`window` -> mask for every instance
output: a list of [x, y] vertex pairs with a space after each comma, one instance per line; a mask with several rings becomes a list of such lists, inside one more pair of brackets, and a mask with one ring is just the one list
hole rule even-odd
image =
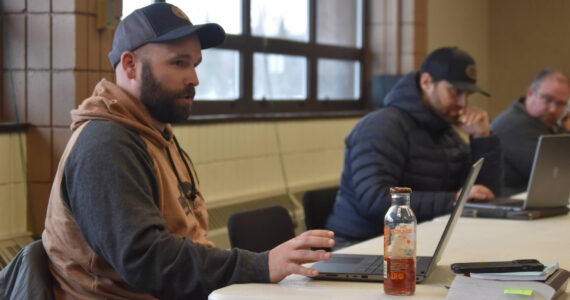
[[254, 77], [253, 83], [254, 89], [253, 100], [305, 100], [307, 95], [306, 84], [307, 63], [305, 57], [299, 56], [282, 55], [274, 54], [254, 53], [253, 73]]
[[127, 16], [137, 9], [148, 5], [155, 2], [156, 1], [150, 0], [123, 0], [122, 5], [122, 14], [121, 19]]
[[[369, 72], [369, 67], [365, 62], [365, 54], [368, 50], [364, 32], [367, 1], [362, 0], [148, 0], [152, 2], [167, 2], [176, 5], [188, 15], [192, 22], [198, 24], [212, 22], [220, 24], [227, 33], [226, 41], [216, 48], [203, 51], [203, 61], [197, 70], [200, 82], [193, 107], [193, 115], [250, 115], [268, 113], [283, 113], [361, 110], [369, 107], [369, 84], [364, 79]], [[124, 13], [134, 5], [124, 3], [133, 2], [139, 7], [146, 5], [137, 0], [123, 0]]]
[[362, 47], [362, 1], [332, 0], [318, 0], [316, 27], [316, 39], [318, 43], [351, 47]]
[[202, 61], [200, 66], [196, 69], [200, 84], [196, 90], [196, 99], [212, 101], [219, 100], [225, 100], [234, 101], [239, 98], [239, 63], [240, 59], [239, 52], [235, 50], [218, 49], [214, 48], [202, 52]]
[[251, 0], [251, 31], [253, 36], [283, 39], [300, 41], [304, 42], [308, 42], [309, 38], [308, 31], [308, 21], [309, 21], [307, 0], [289, 0], [285, 1], [265, 0]]
[[334, 59], [318, 59], [318, 79], [317, 83], [318, 87], [318, 101], [335, 100], [341, 100], [345, 99], [356, 100], [360, 99], [360, 64], [356, 61], [346, 61]]
[[223, 27], [227, 34], [238, 35], [242, 33], [242, 24], [241, 20], [242, 10], [241, 0], [168, 0], [167, 2], [177, 6], [185, 12], [193, 23], [198, 24], [214, 22]]

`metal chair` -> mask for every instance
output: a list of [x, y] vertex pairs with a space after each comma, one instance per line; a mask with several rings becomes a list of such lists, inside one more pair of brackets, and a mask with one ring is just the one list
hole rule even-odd
[[282, 206], [275, 205], [267, 207], [249, 210], [236, 213], [230, 216], [227, 224], [230, 243], [232, 248], [239, 248], [249, 250], [255, 252], [261, 252], [269, 250], [295, 236], [293, 223], [288, 211]]

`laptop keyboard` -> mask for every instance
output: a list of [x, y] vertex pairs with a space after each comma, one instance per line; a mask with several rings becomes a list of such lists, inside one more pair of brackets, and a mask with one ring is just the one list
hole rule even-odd
[[500, 201], [497, 202], [497, 205], [506, 206], [518, 207], [522, 207], [523, 203], [524, 202], [519, 200], [508, 198], [498, 198], [496, 199]]
[[493, 199], [489, 199], [477, 200], [470, 203], [477, 204], [489, 204], [497, 206], [507, 206], [518, 207], [522, 207], [524, 201], [519, 200], [507, 197], [498, 197]]
[[373, 261], [365, 261], [362, 263], [360, 265], [356, 270], [357, 273], [366, 274], [382, 274], [383, 272], [383, 256], [377, 256], [371, 259]]

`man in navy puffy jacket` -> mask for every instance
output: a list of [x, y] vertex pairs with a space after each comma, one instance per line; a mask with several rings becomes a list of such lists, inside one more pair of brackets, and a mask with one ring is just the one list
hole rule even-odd
[[[468, 107], [468, 96], [475, 91], [490, 96], [477, 86], [475, 62], [468, 54], [457, 48], [446, 47], [435, 50], [424, 61], [419, 72], [405, 75], [385, 98], [385, 107], [363, 117], [345, 139], [345, 157], [339, 190], [333, 211], [327, 222], [326, 228], [334, 231], [337, 248], [383, 234], [383, 218], [391, 204], [390, 187], [403, 186], [412, 188], [411, 207], [420, 222], [451, 212], [459, 191], [472, 163], [481, 157], [485, 157], [485, 162], [477, 181], [469, 195], [470, 199], [490, 199], [500, 192], [502, 176], [502, 151], [498, 137], [489, 131], [489, 120], [486, 111], [473, 107]], [[469, 145], [458, 135], [454, 126], [469, 135]]]

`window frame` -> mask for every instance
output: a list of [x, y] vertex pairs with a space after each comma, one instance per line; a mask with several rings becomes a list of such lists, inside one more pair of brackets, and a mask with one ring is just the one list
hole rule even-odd
[[[309, 38], [307, 42], [252, 36], [250, 25], [251, 21], [250, 14], [251, 0], [242, 0], [242, 35], [227, 34], [225, 42], [215, 48], [239, 51], [240, 92], [238, 98], [234, 100], [194, 101], [193, 106], [193, 113], [189, 120], [212, 119], [251, 119], [260, 118], [264, 119], [271, 115], [281, 118], [294, 118], [299, 116], [310, 117], [321, 117], [346, 112], [360, 114], [371, 109], [371, 65], [370, 44], [368, 40], [368, 9], [369, 5], [367, 0], [355, 0], [361, 1], [362, 13], [361, 48], [318, 44], [316, 40], [316, 30], [317, 0], [308, 0], [309, 8]], [[307, 58], [307, 98], [303, 100], [253, 100], [253, 56], [255, 52], [303, 56]], [[317, 74], [318, 68], [317, 63], [320, 58], [360, 61], [360, 99], [353, 99], [318, 100]], [[155, 2], [169, 2], [164, 0], [155, 0]]]

